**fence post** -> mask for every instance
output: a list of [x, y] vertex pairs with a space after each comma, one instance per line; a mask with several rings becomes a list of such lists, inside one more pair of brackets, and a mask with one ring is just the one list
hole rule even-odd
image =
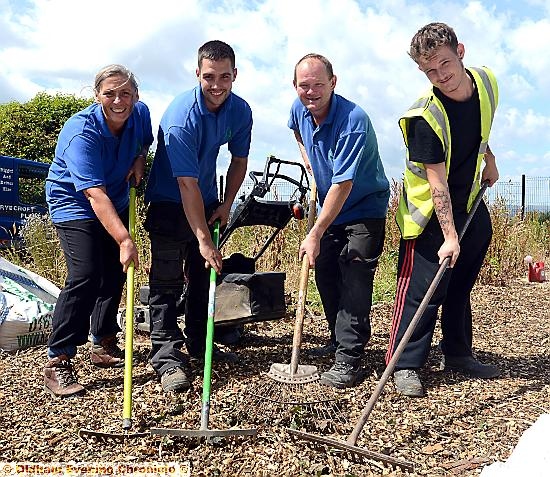
[[521, 179], [521, 220], [524, 220], [525, 214], [525, 207], [526, 187], [526, 178], [525, 174], [522, 174]]

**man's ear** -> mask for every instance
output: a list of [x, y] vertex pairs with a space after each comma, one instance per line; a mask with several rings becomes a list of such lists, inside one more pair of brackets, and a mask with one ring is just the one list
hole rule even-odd
[[197, 78], [200, 78], [200, 70], [197, 66], [196, 70], [196, 74]]
[[331, 84], [332, 90], [334, 90], [337, 82], [337, 77], [338, 76], [334, 75], [333, 76], [331, 79]]
[[459, 59], [462, 60], [463, 60], [465, 52], [465, 49], [464, 44], [460, 43], [457, 46], [457, 54]]
[[237, 76], [237, 68], [233, 68], [233, 80], [234, 82]]

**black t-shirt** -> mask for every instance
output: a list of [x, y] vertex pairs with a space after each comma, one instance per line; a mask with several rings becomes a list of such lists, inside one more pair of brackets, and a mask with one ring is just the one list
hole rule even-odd
[[[481, 140], [481, 119], [479, 95], [476, 88], [470, 99], [463, 101], [455, 101], [447, 97], [434, 87], [434, 93], [442, 103], [449, 119], [451, 134], [451, 157], [448, 183], [454, 212], [465, 212], [469, 195], [474, 178], [478, 153]], [[442, 143], [427, 121], [419, 117], [411, 119], [408, 133], [409, 153], [409, 159], [415, 162], [427, 164], [435, 164], [444, 162], [445, 158]]]

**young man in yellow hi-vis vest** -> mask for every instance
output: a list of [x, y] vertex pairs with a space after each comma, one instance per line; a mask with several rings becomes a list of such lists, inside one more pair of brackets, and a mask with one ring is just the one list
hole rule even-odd
[[442, 23], [430, 23], [419, 30], [412, 39], [409, 54], [433, 85], [404, 115], [399, 122], [407, 148], [407, 157], [403, 193], [396, 218], [402, 234], [399, 253], [397, 289], [389, 347], [386, 358], [389, 362], [443, 260], [451, 256], [449, 267], [396, 365], [394, 379], [397, 391], [405, 396], [420, 397], [425, 393], [417, 371], [427, 362], [439, 307], [441, 309], [443, 368], [477, 378], [492, 378], [500, 375], [497, 366], [480, 363], [472, 354], [472, 317], [470, 294], [482, 264], [492, 236], [491, 220], [485, 204], [480, 204], [460, 244], [458, 237], [482, 181], [487, 180], [491, 186], [499, 179], [495, 158], [488, 145], [489, 134], [498, 100], [498, 87], [493, 73], [487, 68], [465, 68], [462, 61], [466, 50], [451, 27]]

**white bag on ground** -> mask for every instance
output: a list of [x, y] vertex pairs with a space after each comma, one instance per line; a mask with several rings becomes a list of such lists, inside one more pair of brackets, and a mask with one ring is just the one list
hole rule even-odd
[[550, 414], [541, 414], [535, 423], [523, 433], [512, 453], [506, 462], [496, 462], [483, 468], [481, 473], [481, 477], [518, 477], [522, 476], [535, 477], [547, 477], [550, 473], [550, 447], [548, 440], [550, 433]]
[[0, 257], [0, 349], [7, 351], [14, 351], [34, 346], [46, 344], [52, 328], [52, 318], [54, 307], [60, 291], [54, 284], [36, 274], [14, 264]]

